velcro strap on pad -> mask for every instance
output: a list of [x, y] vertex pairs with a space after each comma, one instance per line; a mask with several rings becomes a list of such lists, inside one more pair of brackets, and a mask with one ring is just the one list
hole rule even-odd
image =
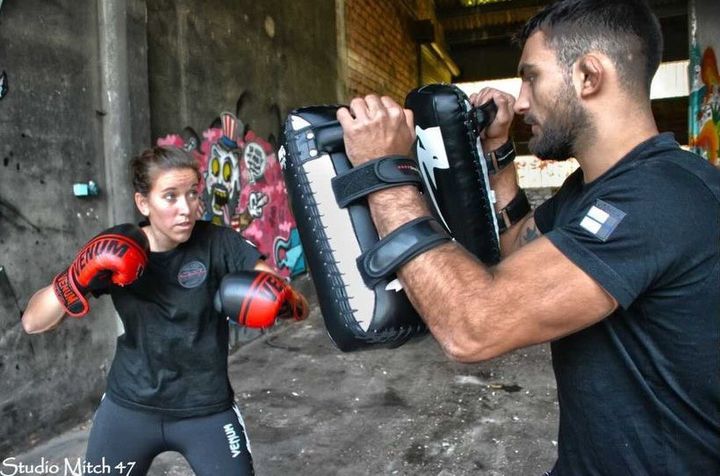
[[421, 185], [420, 173], [415, 161], [403, 156], [387, 156], [366, 163], [338, 175], [332, 179], [332, 187], [339, 207], [344, 208], [353, 202], [376, 191], [391, 187], [409, 184], [417, 186]]
[[431, 217], [422, 217], [404, 224], [389, 234], [357, 258], [358, 269], [367, 287], [372, 288], [380, 282], [395, 273], [397, 269], [418, 255], [432, 248], [451, 240], [450, 236], [441, 224]]

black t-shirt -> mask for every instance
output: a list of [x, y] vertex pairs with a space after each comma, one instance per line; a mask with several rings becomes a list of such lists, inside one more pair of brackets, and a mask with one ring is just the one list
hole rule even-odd
[[213, 309], [213, 298], [223, 276], [228, 273], [252, 269], [261, 257], [260, 253], [233, 230], [198, 220], [188, 241], [167, 252], [151, 252], [146, 270], [137, 281], [126, 287], [112, 286], [110, 293], [126, 332], [118, 338], [116, 353], [108, 376], [107, 395], [117, 403], [127, 407], [181, 417], [198, 416], [225, 410], [232, 404], [233, 394], [227, 375], [228, 337], [228, 320]]
[[581, 169], [569, 177], [558, 192], [534, 212], [538, 228], [558, 249], [613, 296], [620, 305], [617, 311], [597, 324], [551, 343], [553, 364], [557, 381], [560, 415], [557, 463], [553, 475], [661, 475], [720, 474], [720, 172], [696, 155], [681, 150], [670, 134], [660, 134], [639, 145], [603, 176], [585, 185]]

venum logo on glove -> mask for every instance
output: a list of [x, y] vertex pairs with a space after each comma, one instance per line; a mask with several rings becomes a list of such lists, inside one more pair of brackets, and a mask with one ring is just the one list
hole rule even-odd
[[146, 236], [140, 228], [130, 224], [113, 227], [98, 235], [88, 242], [80, 251], [71, 265], [55, 277], [53, 284], [56, 296], [68, 314], [74, 317], [82, 317], [90, 310], [86, 296], [91, 292], [95, 294], [106, 292], [112, 284], [123, 286], [133, 283], [143, 272], [148, 258], [149, 244]]
[[73, 311], [73, 313], [78, 313], [83, 311], [85, 307], [82, 302], [78, 293], [72, 288], [68, 277], [68, 273], [65, 272], [58, 275], [54, 284], [56, 292], [64, 303], [64, 307]]
[[257, 277], [252, 284], [251, 291], [269, 301], [277, 301], [284, 291], [287, 285], [281, 278], [273, 274], [265, 273]]
[[93, 260], [97, 255], [107, 253], [122, 258], [127, 252], [131, 244], [124, 238], [120, 239], [116, 238], [101, 237], [93, 240], [81, 251], [78, 257], [77, 265], [79, 269], [84, 268], [88, 262]]

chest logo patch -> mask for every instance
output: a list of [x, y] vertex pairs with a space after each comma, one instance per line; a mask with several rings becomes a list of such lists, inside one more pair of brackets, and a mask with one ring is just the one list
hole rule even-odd
[[608, 239], [626, 215], [626, 213], [611, 205], [601, 200], [596, 200], [595, 204], [591, 207], [580, 223], [581, 227], [604, 242]]
[[207, 274], [207, 268], [202, 262], [195, 260], [183, 265], [178, 274], [178, 283], [185, 288], [195, 288], [205, 281]]

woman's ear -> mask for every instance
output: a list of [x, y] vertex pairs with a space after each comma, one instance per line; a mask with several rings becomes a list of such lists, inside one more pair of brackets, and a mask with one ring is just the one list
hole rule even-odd
[[591, 54], [587, 54], [580, 58], [577, 63], [577, 73], [579, 76], [579, 93], [582, 98], [587, 98], [596, 94], [602, 89], [606, 76], [605, 66], [598, 56]]
[[134, 197], [135, 203], [139, 211], [143, 216], [148, 217], [149, 215], [149, 209], [148, 198], [144, 195], [138, 192], [135, 192]]

